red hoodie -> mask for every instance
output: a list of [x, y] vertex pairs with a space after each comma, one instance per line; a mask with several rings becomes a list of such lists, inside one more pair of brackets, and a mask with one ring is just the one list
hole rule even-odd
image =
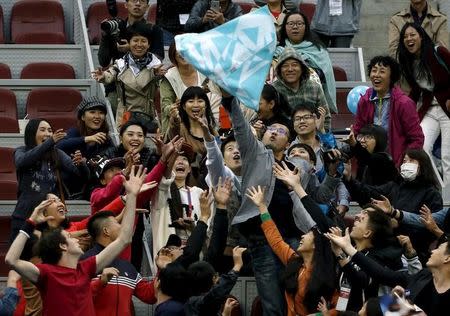
[[[99, 211], [103, 209], [111, 202], [121, 194], [123, 188], [121, 175], [119, 174], [114, 176], [111, 182], [104, 187], [94, 189], [91, 195], [90, 201], [91, 207], [91, 214], [94, 214]], [[146, 177], [144, 183], [147, 183], [153, 181], [159, 182], [163, 176], [166, 166], [160, 160]], [[145, 192], [144, 192], [138, 196], [137, 209], [145, 206], [146, 202], [150, 201], [152, 194], [158, 188], [154, 188]]]

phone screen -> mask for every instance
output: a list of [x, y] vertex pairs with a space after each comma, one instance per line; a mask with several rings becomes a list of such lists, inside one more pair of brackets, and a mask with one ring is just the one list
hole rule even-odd
[[215, 0], [211, 1], [211, 10], [213, 10], [217, 12], [220, 12], [220, 2], [218, 0]]

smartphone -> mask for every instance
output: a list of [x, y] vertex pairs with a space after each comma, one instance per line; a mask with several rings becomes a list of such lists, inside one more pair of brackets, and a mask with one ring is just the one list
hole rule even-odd
[[220, 12], [220, 2], [217, 0], [212, 0], [211, 3], [211, 5], [210, 9], [216, 12]]

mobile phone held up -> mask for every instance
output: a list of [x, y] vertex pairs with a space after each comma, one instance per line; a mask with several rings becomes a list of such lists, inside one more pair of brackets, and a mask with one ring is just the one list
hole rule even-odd
[[220, 2], [217, 0], [212, 0], [211, 3], [211, 5], [210, 9], [216, 12], [220, 12]]

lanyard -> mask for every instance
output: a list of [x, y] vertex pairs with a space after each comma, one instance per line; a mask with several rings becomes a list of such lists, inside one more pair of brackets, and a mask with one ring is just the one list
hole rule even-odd
[[187, 217], [191, 217], [193, 209], [192, 201], [191, 196], [190, 190], [189, 187], [186, 186], [187, 193], [188, 203]]

